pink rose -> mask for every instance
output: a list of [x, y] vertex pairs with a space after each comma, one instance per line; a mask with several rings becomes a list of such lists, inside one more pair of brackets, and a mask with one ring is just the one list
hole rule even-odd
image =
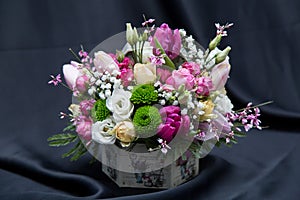
[[75, 122], [76, 128], [76, 132], [84, 139], [88, 141], [91, 140], [91, 130], [93, 122], [91, 118], [86, 116], [78, 116]]
[[166, 84], [171, 85], [176, 89], [178, 89], [180, 85], [184, 85], [186, 90], [190, 90], [193, 88], [195, 79], [193, 75], [192, 75], [188, 69], [182, 68], [181, 69], [175, 70], [172, 72], [172, 76], [170, 77], [166, 80]]
[[184, 62], [182, 65], [182, 67], [187, 69], [189, 70], [191, 74], [196, 75], [200, 74], [200, 65], [194, 62]]
[[[164, 23], [158, 28], [157, 28], [155, 33], [153, 37], [157, 38], [164, 50], [170, 59], [173, 59], [177, 57], [180, 53], [181, 43], [181, 39], [180, 34], [178, 29], [175, 29], [174, 32], [169, 28], [168, 24]], [[154, 47], [156, 47], [154, 40], [152, 38], [151, 45]]]

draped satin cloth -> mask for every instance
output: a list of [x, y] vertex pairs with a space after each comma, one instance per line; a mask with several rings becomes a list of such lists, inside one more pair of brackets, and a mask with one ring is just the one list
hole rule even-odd
[[[63, 1], [33, 1], [1, 0], [0, 5], [0, 67], [1, 73], [0, 84], [1, 120], [0, 139], [0, 199], [101, 199], [105, 198], [118, 199], [257, 199], [299, 199], [300, 161], [299, 152], [300, 130], [299, 126], [300, 116], [300, 58], [299, 54], [300, 38], [300, 2], [295, 0], [227, 1], [216, 0], [208, 1], [184, 0], [162, 1], [124, 1], [120, 0], [94, 1], [69, 0]], [[158, 26], [164, 21], [172, 28], [183, 28], [195, 37], [200, 44], [206, 46], [215, 33], [214, 22], [233, 22], [234, 26], [228, 32], [229, 36], [224, 38], [221, 48], [231, 44], [230, 61], [233, 66], [227, 86], [229, 95], [237, 108], [244, 107], [249, 100], [256, 104], [270, 100], [274, 101], [273, 105], [262, 107], [263, 125], [270, 127], [262, 131], [251, 131], [246, 138], [238, 139], [239, 143], [231, 148], [224, 147], [216, 148], [206, 157], [200, 160], [200, 175], [189, 182], [170, 190], [119, 188], [100, 170], [102, 164], [89, 165], [90, 155], [85, 156], [75, 163], [59, 157], [66, 151], [71, 147], [54, 148], [48, 147], [46, 139], [61, 130], [67, 122], [58, 119], [58, 113], [66, 109], [71, 100], [71, 94], [62, 87], [53, 88], [47, 85], [49, 74], [61, 73], [61, 65], [71, 60], [72, 56], [68, 51], [69, 46], [77, 52], [81, 43], [88, 51], [108, 37], [125, 30], [125, 23], [129, 22], [138, 27], [143, 20], [142, 14], [155, 19]]]

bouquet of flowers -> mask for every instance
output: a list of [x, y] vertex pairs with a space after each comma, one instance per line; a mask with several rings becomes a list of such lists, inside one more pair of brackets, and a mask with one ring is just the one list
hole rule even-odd
[[61, 118], [66, 118], [70, 121], [63, 133], [52, 136], [48, 140], [50, 146], [63, 146], [77, 141], [76, 145], [68, 152], [63, 154], [63, 158], [71, 156], [71, 160], [76, 160], [84, 154], [93, 146], [92, 152], [96, 152], [94, 146], [109, 146], [129, 152], [133, 151], [137, 144], [144, 147], [146, 153], [157, 152], [165, 156], [174, 151], [173, 160], [191, 155], [201, 158], [209, 152], [214, 145], [224, 144], [229, 145], [237, 142], [237, 137], [244, 136], [246, 132], [253, 128], [261, 129], [259, 120], [260, 112], [258, 106], [252, 106], [250, 102], [244, 109], [234, 111], [232, 103], [226, 93], [225, 85], [231, 68], [228, 55], [231, 49], [229, 46], [222, 50], [217, 47], [221, 41], [227, 34], [226, 30], [234, 24], [221, 25], [216, 23], [216, 36], [211, 40], [207, 49], [203, 49], [197, 42], [182, 29], [172, 29], [165, 23], [155, 28], [154, 19], [145, 20], [142, 24], [143, 28], [136, 28], [127, 22], [124, 37], [125, 42], [124, 46], [114, 52], [105, 52], [101, 50], [94, 50], [88, 53], [81, 47], [78, 55], [71, 51], [77, 60], [63, 66], [62, 70], [66, 84], [62, 82], [60, 73], [56, 76], [51, 75], [50, 84], [56, 85], [61, 84], [71, 90], [73, 95], [73, 101], [69, 108], [70, 113], [60, 112]]

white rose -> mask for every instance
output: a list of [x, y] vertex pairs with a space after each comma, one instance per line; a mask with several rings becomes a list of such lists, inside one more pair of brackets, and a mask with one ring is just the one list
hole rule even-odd
[[95, 57], [93, 61], [94, 65], [96, 69], [99, 73], [105, 73], [103, 72], [107, 71], [111, 74], [115, 70], [119, 71], [119, 67], [118, 66], [110, 55], [102, 51], [99, 51], [94, 53], [94, 57]]
[[147, 64], [142, 64], [138, 63], [134, 65], [134, 77], [136, 81], [137, 84], [142, 84], [151, 83], [155, 81], [156, 79], [156, 67], [155, 65], [151, 63]]
[[106, 119], [102, 121], [98, 121], [92, 125], [92, 140], [98, 143], [103, 144], [114, 144], [114, 143], [116, 139], [115, 135], [111, 135], [110, 132], [113, 129], [114, 125], [111, 119]]
[[133, 111], [134, 107], [133, 105], [130, 101], [131, 96], [131, 92], [127, 91], [126, 91], [123, 89], [115, 89], [110, 97], [107, 98], [106, 105], [109, 110], [113, 113], [113, 117], [116, 122], [124, 121], [125, 120], [129, 119]]
[[120, 122], [114, 127], [112, 131], [115, 135], [118, 140], [120, 140], [122, 146], [125, 147], [129, 146], [131, 142], [133, 142], [136, 138], [136, 134], [134, 126], [132, 122], [130, 121], [123, 121], [121, 122]]
[[214, 101], [215, 107], [216, 110], [220, 112], [220, 113], [224, 115], [224, 114], [229, 113], [232, 111], [233, 105], [227, 95], [221, 94], [219, 94], [215, 99]]

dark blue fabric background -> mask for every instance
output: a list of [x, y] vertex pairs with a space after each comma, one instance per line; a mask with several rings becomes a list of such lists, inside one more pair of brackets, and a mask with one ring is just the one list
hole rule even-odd
[[[299, 199], [300, 162], [299, 151], [300, 130], [299, 126], [300, 118], [300, 56], [299, 52], [300, 38], [300, 1], [295, 0], [225, 1], [220, 0], [202, 1], [192, 0], [154, 1], [93, 0], [89, 1], [75, 0], [56, 1], [2, 0], [0, 4], [0, 104], [1, 108], [0, 123], [0, 199], [101, 199], [105, 198], [130, 199], [290, 199]], [[86, 156], [74, 163], [59, 156], [70, 148], [49, 148], [46, 139], [53, 134], [58, 133], [65, 126], [65, 121], [59, 121], [58, 113], [67, 107], [71, 100], [71, 94], [62, 87], [54, 88], [47, 85], [49, 74], [61, 73], [61, 65], [68, 62], [74, 57], [68, 52], [69, 46], [77, 51], [81, 43], [89, 50], [108, 37], [125, 30], [125, 23], [129, 22], [138, 27], [143, 20], [142, 14], [155, 18], [157, 26], [165, 21], [173, 28], [185, 28], [189, 34], [193, 34], [199, 43], [206, 46], [215, 33], [214, 23], [234, 22], [234, 26], [229, 32], [229, 36], [223, 40], [222, 47], [232, 45], [231, 60], [232, 66], [231, 77], [227, 86], [230, 95], [238, 109], [249, 101], [256, 104], [272, 99], [274, 104], [262, 108], [264, 124], [271, 128], [261, 131], [251, 131], [246, 138], [240, 139], [238, 144], [231, 148], [215, 148], [210, 155], [200, 161], [201, 174], [191, 181], [176, 188], [168, 190], [160, 190], [119, 188], [102, 173], [100, 163], [89, 165], [90, 155]]]

